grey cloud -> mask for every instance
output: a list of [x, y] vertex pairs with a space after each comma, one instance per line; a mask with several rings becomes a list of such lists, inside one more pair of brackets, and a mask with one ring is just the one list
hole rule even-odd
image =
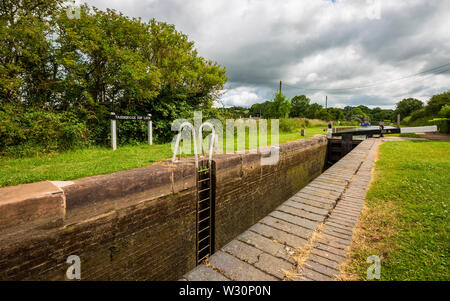
[[[122, 1], [88, 0], [82, 1], [103, 9], [107, 7], [117, 9], [128, 15], [148, 19], [153, 18], [173, 24], [195, 42], [200, 54], [227, 67], [227, 71], [230, 81], [227, 85], [228, 90], [223, 99], [228, 106], [247, 101], [244, 106], [271, 98], [278, 87], [279, 79], [287, 83], [284, 92], [291, 97], [298, 94], [306, 94], [321, 101], [327, 93], [339, 105], [364, 105], [390, 107], [403, 97], [422, 97], [424, 101], [434, 93], [447, 91], [450, 81], [450, 72], [442, 73], [446, 68], [434, 70], [435, 76], [425, 76], [390, 82], [388, 80], [405, 77], [450, 62], [450, 1], [428, 0], [381, 1], [381, 14], [379, 20], [366, 17], [367, 1], [338, 0], [333, 4], [328, 0], [305, 1], [197, 0], [148, 0]], [[345, 91], [329, 90], [342, 88], [363, 86], [375, 82], [385, 82], [379, 86]], [[330, 88], [322, 91], [308, 90], [312, 88]]]

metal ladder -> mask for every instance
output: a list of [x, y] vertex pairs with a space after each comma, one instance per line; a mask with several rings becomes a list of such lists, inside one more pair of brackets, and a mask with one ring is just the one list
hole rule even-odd
[[215, 209], [214, 194], [214, 185], [213, 180], [214, 174], [213, 170], [214, 164], [212, 157], [214, 149], [215, 137], [215, 130], [213, 125], [208, 122], [203, 123], [199, 128], [198, 143], [203, 154], [202, 139], [202, 131], [204, 126], [210, 127], [212, 131], [211, 139], [209, 145], [209, 153], [208, 160], [203, 160], [199, 162], [198, 157], [196, 135], [194, 127], [190, 123], [186, 122], [180, 126], [179, 134], [176, 141], [174, 153], [172, 161], [176, 163], [176, 157], [177, 151], [180, 146], [181, 134], [184, 127], [188, 127], [191, 128], [194, 141], [194, 149], [195, 159], [197, 192], [196, 209], [196, 264], [199, 265], [214, 252], [214, 213]]
[[196, 254], [197, 264], [201, 264], [207, 257], [213, 253], [213, 241], [212, 237], [213, 233], [213, 199], [212, 170], [210, 162], [205, 160], [200, 162], [199, 168], [197, 171], [197, 201], [196, 230], [197, 235], [196, 240]]

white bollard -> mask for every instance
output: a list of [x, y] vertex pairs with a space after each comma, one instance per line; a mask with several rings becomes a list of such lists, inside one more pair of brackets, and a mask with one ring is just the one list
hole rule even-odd
[[111, 113], [111, 139], [112, 149], [115, 150], [117, 149], [117, 145], [116, 130], [116, 120], [112, 118], [116, 117], [115, 116], [115, 113]]
[[[148, 123], [148, 144], [151, 145], [153, 144], [152, 131], [152, 120], [149, 120]], [[153, 115], [149, 114], [146, 116], [150, 117]]]

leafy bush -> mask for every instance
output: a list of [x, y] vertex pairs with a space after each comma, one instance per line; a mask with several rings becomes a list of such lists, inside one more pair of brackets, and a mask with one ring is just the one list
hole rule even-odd
[[[425, 108], [421, 108], [421, 109], [414, 111], [410, 116], [409, 121], [415, 121], [421, 118], [426, 117], [427, 113]], [[405, 119], [408, 118], [407, 116]]]
[[344, 126], [359, 126], [360, 124], [359, 122], [355, 121], [340, 121], [337, 123], [335, 123], [335, 125]]
[[402, 121], [403, 123], [407, 124], [411, 122], [411, 116], [409, 116], [405, 117]]
[[283, 118], [279, 120], [279, 130], [282, 132], [293, 132], [300, 129], [299, 124], [296, 119]]
[[430, 122], [428, 123], [435, 125], [437, 125], [439, 129], [439, 132], [444, 133], [449, 133], [450, 123], [450, 118], [436, 118], [428, 121]]
[[267, 117], [274, 118], [287, 118], [289, 115], [292, 106], [290, 100], [284, 95], [280, 92], [277, 92], [273, 101], [271, 101], [268, 108], [266, 113]]
[[446, 105], [450, 105], [450, 91], [441, 94], [433, 95], [427, 104], [426, 109], [428, 113], [428, 115], [436, 116], [442, 108], [442, 107]]
[[88, 145], [88, 132], [85, 124], [81, 122], [70, 112], [57, 113], [40, 109], [26, 109], [19, 106], [4, 105], [0, 109], [0, 154], [18, 157], [34, 155], [38, 153], [45, 153], [62, 150], [62, 151]]
[[439, 114], [438, 115], [443, 118], [450, 118], [450, 105], [444, 105], [439, 112]]

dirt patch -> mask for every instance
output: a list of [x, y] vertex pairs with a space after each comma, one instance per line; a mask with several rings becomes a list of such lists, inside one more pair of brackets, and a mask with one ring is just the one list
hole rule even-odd
[[416, 133], [419, 135], [427, 139], [433, 140], [437, 140], [450, 141], [450, 134], [437, 133], [431, 132], [433, 133]]
[[310, 255], [311, 250], [313, 247], [316, 240], [320, 238], [322, 229], [324, 228], [324, 222], [322, 222], [313, 233], [306, 244], [302, 249], [295, 249], [291, 250], [292, 254], [289, 254], [291, 258], [295, 261], [296, 265], [292, 269], [288, 271], [283, 269], [282, 271], [285, 275], [285, 280], [291, 280], [296, 278], [303, 279], [303, 277], [300, 272], [301, 267], [305, 266], [305, 264]]

